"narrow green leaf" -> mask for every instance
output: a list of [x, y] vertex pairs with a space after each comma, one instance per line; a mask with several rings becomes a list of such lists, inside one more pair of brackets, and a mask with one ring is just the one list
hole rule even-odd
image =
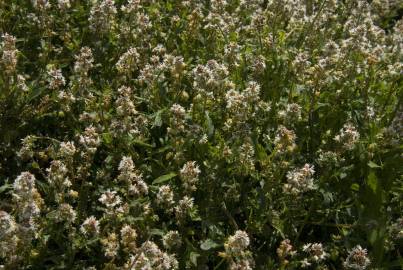
[[374, 245], [378, 238], [378, 231], [375, 229], [373, 229], [369, 234], [369, 239], [368, 239], [372, 246], [373, 245]]
[[368, 176], [367, 180], [367, 184], [370, 189], [375, 193], [377, 193], [378, 185], [378, 180], [375, 174], [376, 173], [371, 172]]
[[168, 181], [176, 176], [177, 176], [177, 174], [173, 172], [166, 174], [159, 177], [155, 179], [152, 183], [153, 185], [162, 183]]
[[200, 247], [201, 249], [206, 251], [212, 249], [216, 248], [220, 246], [221, 245], [217, 243], [210, 239], [205, 240], [203, 243], [201, 243]]
[[201, 255], [195, 252], [191, 252], [190, 255], [190, 262], [195, 266], [197, 266], [197, 258]]
[[149, 148], [153, 148], [153, 146], [144, 142], [143, 142], [139, 140], [132, 140], [131, 142], [136, 145], [141, 146], [147, 147]]
[[214, 132], [214, 126], [212, 121], [209, 115], [209, 112], [207, 111], [205, 112], [206, 120], [207, 130], [208, 136], [212, 136]]
[[380, 168], [382, 167], [378, 165], [372, 161], [369, 161], [367, 165], [371, 168]]
[[163, 235], [165, 234], [162, 230], [158, 229], [151, 229], [150, 232], [151, 235], [165, 236]]

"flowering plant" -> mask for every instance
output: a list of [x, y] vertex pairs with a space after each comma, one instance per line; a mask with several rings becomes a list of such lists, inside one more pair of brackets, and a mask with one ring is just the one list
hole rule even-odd
[[0, 1], [0, 269], [303, 269], [398, 269], [402, 268], [403, 220], [401, 153], [402, 121], [403, 22], [401, 1], [385, 0], [164, 0], [58, 0]]

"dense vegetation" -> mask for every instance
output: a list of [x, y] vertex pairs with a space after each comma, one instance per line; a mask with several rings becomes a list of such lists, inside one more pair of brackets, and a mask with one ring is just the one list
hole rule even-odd
[[240, 269], [403, 269], [403, 218], [402, 137], [403, 3], [398, 0], [369, 1], [359, 0], [115, 0], [81, 1], [77, 0], [0, 0], [0, 269]]

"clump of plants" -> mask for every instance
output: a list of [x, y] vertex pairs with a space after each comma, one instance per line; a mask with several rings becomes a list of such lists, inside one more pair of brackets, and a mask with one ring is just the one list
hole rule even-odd
[[242, 270], [253, 269], [402, 269], [403, 240], [402, 118], [403, 23], [401, 16], [403, 7], [399, 1], [331, 0], [164, 0], [60, 0], [0, 1], [0, 269], [103, 269], [107, 270], [220, 269]]

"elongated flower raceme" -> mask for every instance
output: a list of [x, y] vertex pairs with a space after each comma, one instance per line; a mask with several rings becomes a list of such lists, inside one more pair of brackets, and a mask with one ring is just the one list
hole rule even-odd
[[36, 223], [36, 219], [40, 213], [40, 208], [42, 203], [42, 199], [39, 193], [36, 188], [36, 179], [34, 175], [29, 172], [22, 172], [16, 179], [14, 183], [14, 197], [16, 202], [18, 206], [18, 215], [19, 221], [32, 231], [35, 231]]
[[16, 48], [16, 38], [13, 36], [9, 34], [6, 33], [2, 35], [2, 41], [3, 39], [1, 50], [2, 48], [2, 56], [1, 61], [3, 65], [3, 68], [5, 68], [6, 73], [11, 73], [15, 71], [17, 64], [17, 57], [18, 51]]
[[201, 172], [198, 165], [197, 165], [195, 161], [190, 161], [186, 163], [185, 163], [181, 170], [180, 169], [180, 174], [182, 179], [184, 188], [189, 191], [194, 191], [196, 190], [196, 186], [200, 172]]

